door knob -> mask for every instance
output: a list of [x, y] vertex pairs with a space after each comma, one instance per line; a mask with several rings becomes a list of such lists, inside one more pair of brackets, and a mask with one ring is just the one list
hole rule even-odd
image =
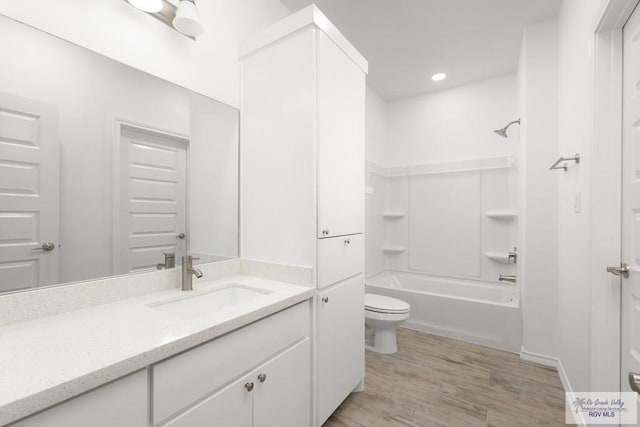
[[640, 374], [632, 372], [631, 371], [628, 375], [628, 379], [630, 387], [634, 392], [640, 393]]
[[250, 392], [252, 391], [254, 387], [254, 383], [252, 382], [248, 382], [244, 384], [246, 385], [244, 386], [247, 391]]
[[628, 264], [626, 263], [622, 263], [620, 267], [616, 267], [608, 266], [606, 269], [607, 272], [624, 278], [628, 278], [630, 270]]
[[55, 249], [55, 244], [51, 242], [47, 242], [43, 244], [42, 245], [42, 246], [30, 249], [33, 251], [36, 251], [41, 250], [47, 252], [51, 251]]

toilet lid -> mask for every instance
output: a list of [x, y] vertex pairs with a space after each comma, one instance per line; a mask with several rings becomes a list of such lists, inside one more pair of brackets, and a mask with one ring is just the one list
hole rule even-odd
[[393, 298], [375, 294], [367, 294], [365, 296], [365, 309], [367, 310], [384, 313], [407, 313], [410, 309], [410, 305], [403, 301]]

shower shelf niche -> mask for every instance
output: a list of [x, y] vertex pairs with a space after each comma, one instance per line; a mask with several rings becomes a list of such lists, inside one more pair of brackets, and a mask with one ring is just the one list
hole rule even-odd
[[512, 220], [516, 218], [517, 218], [518, 214], [516, 212], [512, 211], [486, 211], [486, 216], [492, 219], [499, 220]]
[[383, 212], [382, 216], [386, 219], [397, 219], [402, 218], [406, 216], [406, 213], [404, 212], [394, 212], [388, 211], [390, 212]]
[[404, 252], [406, 249], [405, 247], [401, 246], [384, 246], [382, 249], [384, 253], [392, 254], [396, 254]]

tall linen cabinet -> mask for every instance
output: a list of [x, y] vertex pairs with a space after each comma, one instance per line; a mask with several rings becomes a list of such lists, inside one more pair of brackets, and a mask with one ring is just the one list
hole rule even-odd
[[286, 18], [240, 46], [241, 70], [241, 250], [243, 258], [314, 267], [315, 296], [313, 357], [314, 373], [314, 424], [320, 426], [348, 395], [362, 386], [364, 378], [364, 178], [365, 83], [368, 63], [362, 56], [316, 7], [312, 5]]

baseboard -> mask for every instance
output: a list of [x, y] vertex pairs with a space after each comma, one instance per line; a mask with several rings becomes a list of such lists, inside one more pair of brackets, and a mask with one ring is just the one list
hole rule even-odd
[[[565, 392], [570, 394], [570, 400], [573, 400], [574, 393], [567, 375], [561, 360], [558, 358], [549, 356], [527, 351], [523, 348], [521, 348], [520, 357], [523, 360], [532, 362], [556, 368], [561, 382]], [[581, 427], [586, 427], [586, 422], [581, 414], [576, 414], [572, 412], [575, 424]]]

